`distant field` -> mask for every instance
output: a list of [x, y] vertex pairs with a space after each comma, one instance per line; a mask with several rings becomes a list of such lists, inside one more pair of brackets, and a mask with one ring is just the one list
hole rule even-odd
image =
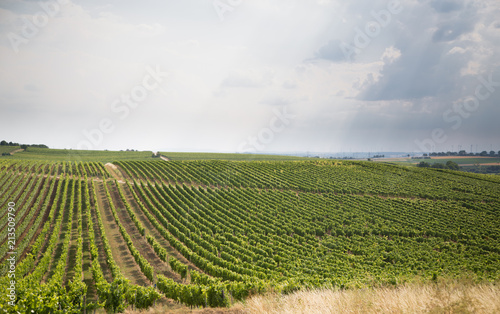
[[247, 161], [253, 160], [257, 161], [270, 160], [285, 160], [289, 161], [298, 160], [306, 160], [317, 159], [315, 158], [297, 157], [293, 156], [271, 155], [249, 154], [237, 154], [215, 153], [190, 153], [168, 152], [161, 152], [161, 155], [165, 156], [172, 160], [220, 160], [243, 161]]
[[29, 147], [26, 151], [20, 152], [11, 157], [7, 156], [2, 158], [12, 158], [26, 160], [39, 160], [62, 161], [87, 161], [110, 162], [117, 160], [145, 160], [152, 159], [152, 152], [148, 151], [139, 152], [115, 151], [95, 151], [77, 150], [55, 149], [39, 148]]
[[20, 146], [0, 146], [0, 157], [1, 155], [2, 154], [7, 152], [8, 153], [9, 153], [15, 150], [20, 149]]
[[376, 162], [387, 162], [402, 165], [408, 165], [417, 164], [422, 161], [426, 162], [430, 164], [439, 163], [445, 163], [450, 160], [460, 165], [488, 164], [493, 164], [500, 163], [500, 158], [496, 157], [471, 157], [463, 156], [465, 157], [457, 156], [445, 156], [443, 157], [433, 157], [430, 159], [419, 159], [403, 158], [377, 159]]
[[477, 164], [489, 164], [500, 163], [500, 158], [496, 157], [467, 157], [457, 158], [435, 157], [437, 158], [432, 158], [429, 163], [440, 163], [438, 162], [444, 163], [449, 160], [451, 160], [459, 165], [463, 165], [470, 164], [470, 165]]
[[[11, 158], [27, 160], [74, 161], [78, 161], [111, 162], [119, 160], [133, 160], [137, 161], [142, 160], [153, 160], [151, 151], [132, 152], [124, 151], [91, 151], [83, 150], [51, 149], [30, 147], [25, 151], [16, 153], [13, 157], [5, 156], [3, 158]], [[194, 153], [162, 152], [161, 154], [172, 160], [217, 160], [240, 161], [272, 161], [281, 160], [285, 161], [304, 160], [310, 160], [316, 158], [310, 158], [290, 156], [250, 154], [236, 154], [214, 153]], [[13, 146], [2, 146], [0, 149], [0, 159], [3, 152], [9, 152], [21, 148]]]

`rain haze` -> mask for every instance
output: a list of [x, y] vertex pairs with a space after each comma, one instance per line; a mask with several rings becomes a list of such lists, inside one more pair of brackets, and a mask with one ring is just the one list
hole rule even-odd
[[130, 149], [161, 151], [278, 152], [404, 151], [409, 152], [464, 150], [500, 150], [500, 1], [384, 1], [288, 0], [80, 1], [0, 1], [0, 139], [28, 144], [43, 143], [52, 148], [114, 150]]

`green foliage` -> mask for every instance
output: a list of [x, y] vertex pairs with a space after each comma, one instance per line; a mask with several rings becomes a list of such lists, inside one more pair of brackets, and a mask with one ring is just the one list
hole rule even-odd
[[183, 279], [186, 277], [188, 270], [188, 269], [187, 265], [183, 264], [173, 257], [170, 257], [169, 260], [169, 264], [171, 267], [173, 271], [180, 274], [182, 279]]
[[[17, 231], [26, 235], [15, 245], [26, 255], [16, 264], [17, 292], [16, 306], [6, 311], [49, 313], [80, 313], [84, 307], [83, 298], [88, 288], [82, 278], [84, 219], [87, 227], [91, 271], [99, 299], [89, 307], [103, 307], [110, 312], [123, 311], [128, 305], [147, 309], [162, 295], [192, 307], [225, 307], [254, 294], [267, 292], [290, 293], [299, 289], [325, 287], [349, 288], [376, 285], [398, 285], [417, 276], [429, 281], [468, 274], [476, 280], [500, 280], [500, 230], [499, 221], [500, 179], [493, 176], [479, 175], [443, 169], [404, 167], [364, 162], [323, 160], [305, 161], [228, 161], [220, 160], [192, 161], [121, 161], [115, 163], [127, 179], [125, 183], [109, 179], [109, 175], [101, 162], [45, 162], [0, 159], [0, 208], [14, 199], [18, 216]], [[123, 275], [114, 259], [105, 229], [101, 206], [108, 208], [130, 253], [150, 283], [148, 287], [133, 286]], [[144, 237], [163, 262], [182, 277], [177, 282], [156, 273], [147, 256], [143, 256], [137, 248], [137, 237]], [[105, 279], [99, 261], [102, 253], [113, 278], [109, 284]], [[0, 285], [4, 292], [8, 286], [7, 263], [3, 263]], [[185, 258], [177, 259], [169, 255], [163, 244], [165, 240]], [[0, 258], [7, 254], [6, 234], [0, 236]], [[0, 296], [0, 311], [6, 308], [7, 296]], [[69, 256], [71, 234], [79, 235], [71, 244], [76, 250]], [[127, 215], [135, 224], [124, 227], [123, 215]], [[67, 262], [71, 258], [73, 275], [67, 274]], [[96, 244], [96, 235], [101, 238], [103, 253]], [[155, 230], [145, 229], [145, 218]], [[457, 168], [457, 164], [448, 162], [446, 168]], [[57, 250], [59, 259], [52, 259]], [[185, 259], [194, 265], [188, 268]]]
[[137, 309], [146, 309], [153, 305], [156, 300], [160, 299], [161, 295], [159, 292], [152, 287], [130, 286], [130, 288], [126, 295], [127, 300], [129, 304], [134, 304]]
[[274, 155], [252, 154], [239, 154], [217, 153], [190, 153], [168, 152], [162, 152], [160, 154], [172, 160], [217, 160], [240, 161], [254, 161], [261, 160], [268, 161], [275, 161], [286, 160], [290, 161], [295, 160], [304, 160], [317, 159], [315, 158], [298, 157], [292, 156]]
[[438, 169], [444, 169], [455, 170], [457, 171], [461, 169], [457, 163], [450, 160], [445, 163], [447, 164], [441, 163], [433, 163], [431, 164], [427, 162], [422, 161], [416, 165], [418, 166], [416, 167], [428, 168], [430, 167]]
[[4, 146], [0, 146], [0, 154], [2, 154], [2, 156], [10, 156], [10, 153], [21, 148], [18, 146], [10, 146], [6, 145]]
[[458, 171], [460, 169], [457, 163], [450, 160], [446, 162], [446, 168], [451, 170], [455, 170]]
[[116, 278], [106, 289], [101, 296], [104, 302], [105, 302], [104, 307], [108, 312], [116, 313], [117, 312], [123, 312], [127, 306], [126, 299], [127, 295], [131, 296], [130, 295], [130, 286], [129, 281], [124, 278]]

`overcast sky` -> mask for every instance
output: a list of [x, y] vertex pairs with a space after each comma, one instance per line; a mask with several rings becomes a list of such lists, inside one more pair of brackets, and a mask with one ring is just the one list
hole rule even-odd
[[476, 1], [420, 0], [405, 1], [369, 0], [252, 0], [62, 1], [27, 1], [1, 0], [0, 5], [0, 139], [23, 143], [44, 143], [54, 148], [125, 149], [172, 151], [281, 151], [434, 151], [465, 149], [500, 150], [500, 2], [496, 0]]

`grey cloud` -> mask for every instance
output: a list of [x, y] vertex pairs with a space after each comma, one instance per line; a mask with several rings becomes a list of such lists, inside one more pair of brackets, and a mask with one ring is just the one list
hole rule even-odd
[[459, 9], [463, 8], [463, 3], [460, 2], [462, 1], [440, 0], [434, 0], [430, 2], [431, 7], [435, 9], [438, 12], [443, 13], [447, 13], [459, 10]]
[[476, 21], [472, 18], [458, 19], [446, 22], [438, 26], [439, 27], [433, 35], [433, 41], [437, 42], [446, 41], [444, 42], [451, 41], [457, 39], [461, 35], [467, 33], [473, 30]]
[[[153, 0], [146, 7], [133, 0], [113, 1], [75, 0], [62, 11], [57, 23], [52, 23], [17, 54], [12, 51], [6, 34], [23, 26], [22, 15], [33, 14], [41, 10], [37, 0], [0, 0], [0, 7], [8, 8], [0, 18], [0, 45], [4, 45], [0, 61], [5, 73], [0, 83], [0, 111], [6, 122], [0, 125], [0, 131], [18, 142], [45, 143], [52, 147], [73, 147], [84, 138], [82, 131], [97, 128], [101, 117], [115, 117], [109, 107], [114, 100], [140, 82], [146, 64], [165, 64], [174, 76], [149, 95], [125, 120], [113, 119], [117, 129], [106, 137], [99, 148], [116, 149], [193, 150], [234, 151], [239, 143], [270, 120], [266, 112], [277, 106], [289, 106], [298, 117], [265, 149], [296, 150], [348, 149], [363, 150], [378, 148], [399, 150], [412, 149], [415, 138], [427, 138], [433, 128], [445, 128], [451, 142], [466, 137], [478, 142], [498, 143], [500, 88], [471, 115], [455, 133], [441, 115], [458, 100], [473, 93], [479, 83], [476, 74], [463, 74], [461, 70], [484, 73], [498, 63], [499, 47], [498, 39], [498, 0], [471, 1], [434, 0], [400, 1], [404, 9], [392, 19], [350, 65], [345, 62], [340, 42], [353, 43], [357, 28], [363, 29], [374, 19], [370, 12], [386, 10], [390, 0], [323, 1], [321, 6], [315, 1], [297, 1], [297, 8], [287, 10], [288, 0], [271, 2], [267, 0], [246, 1], [228, 14], [222, 24], [210, 0], [167, 1]], [[380, 58], [391, 47], [399, 54], [393, 58]], [[187, 49], [183, 42], [199, 42], [199, 49]], [[479, 33], [461, 41], [461, 37], [474, 29]], [[161, 26], [162, 32], [145, 31], [156, 24]], [[350, 85], [359, 77], [366, 78], [355, 83], [355, 90]], [[476, 22], [489, 26], [475, 28]]]
[[[427, 15], [420, 15], [418, 20], [409, 14], [406, 19], [405, 31], [395, 34], [395, 45], [401, 52], [401, 57], [393, 63], [384, 65], [380, 79], [376, 82], [367, 86], [360, 86], [361, 93], [358, 98], [364, 100], [420, 99], [426, 97], [434, 97], [455, 91], [460, 86], [465, 82], [461, 74], [461, 70], [471, 59], [473, 55], [470, 51], [462, 54], [449, 54], [450, 49], [457, 46], [463, 48], [475, 48], [476, 43], [470, 42], [450, 42], [473, 30], [475, 25], [478, 21], [475, 8], [471, 6], [464, 7], [460, 6], [453, 7], [455, 11], [461, 9], [460, 13], [450, 16], [446, 13], [439, 13], [445, 10], [445, 6], [450, 11], [452, 6], [443, 4], [441, 10], [427, 10]], [[425, 34], [422, 30], [422, 24], [430, 29], [434, 26], [438, 28], [431, 36]], [[432, 2], [433, 9], [437, 4]], [[419, 10], [425, 10], [425, 7], [420, 7]]]
[[332, 39], [334, 40], [331, 40], [323, 46], [316, 52], [315, 57], [318, 58], [332, 61], [337, 62], [346, 61], [345, 55], [344, 54], [340, 48], [341, 41], [337, 39]]
[[[464, 55], [459, 55], [443, 56], [448, 51], [441, 45], [435, 45], [431, 44], [423, 49], [412, 47], [405, 52], [400, 59], [391, 64], [385, 65], [381, 73], [382, 75], [378, 81], [368, 86], [364, 85], [359, 98], [363, 100], [371, 100], [418, 99], [425, 97], [435, 96], [449, 91], [456, 87], [456, 78], [460, 76], [460, 69], [464, 61]], [[425, 54], [421, 53], [424, 49]]]
[[[441, 22], [437, 24], [438, 29], [435, 32], [433, 36], [433, 41], [437, 42], [454, 40], [460, 36], [473, 30], [477, 20], [477, 9], [473, 5], [463, 6], [457, 3], [452, 11], [460, 10], [458, 14], [456, 13], [450, 16], [446, 13], [450, 11], [439, 11], [437, 16]], [[445, 1], [440, 4], [441, 7], [448, 7]]]

